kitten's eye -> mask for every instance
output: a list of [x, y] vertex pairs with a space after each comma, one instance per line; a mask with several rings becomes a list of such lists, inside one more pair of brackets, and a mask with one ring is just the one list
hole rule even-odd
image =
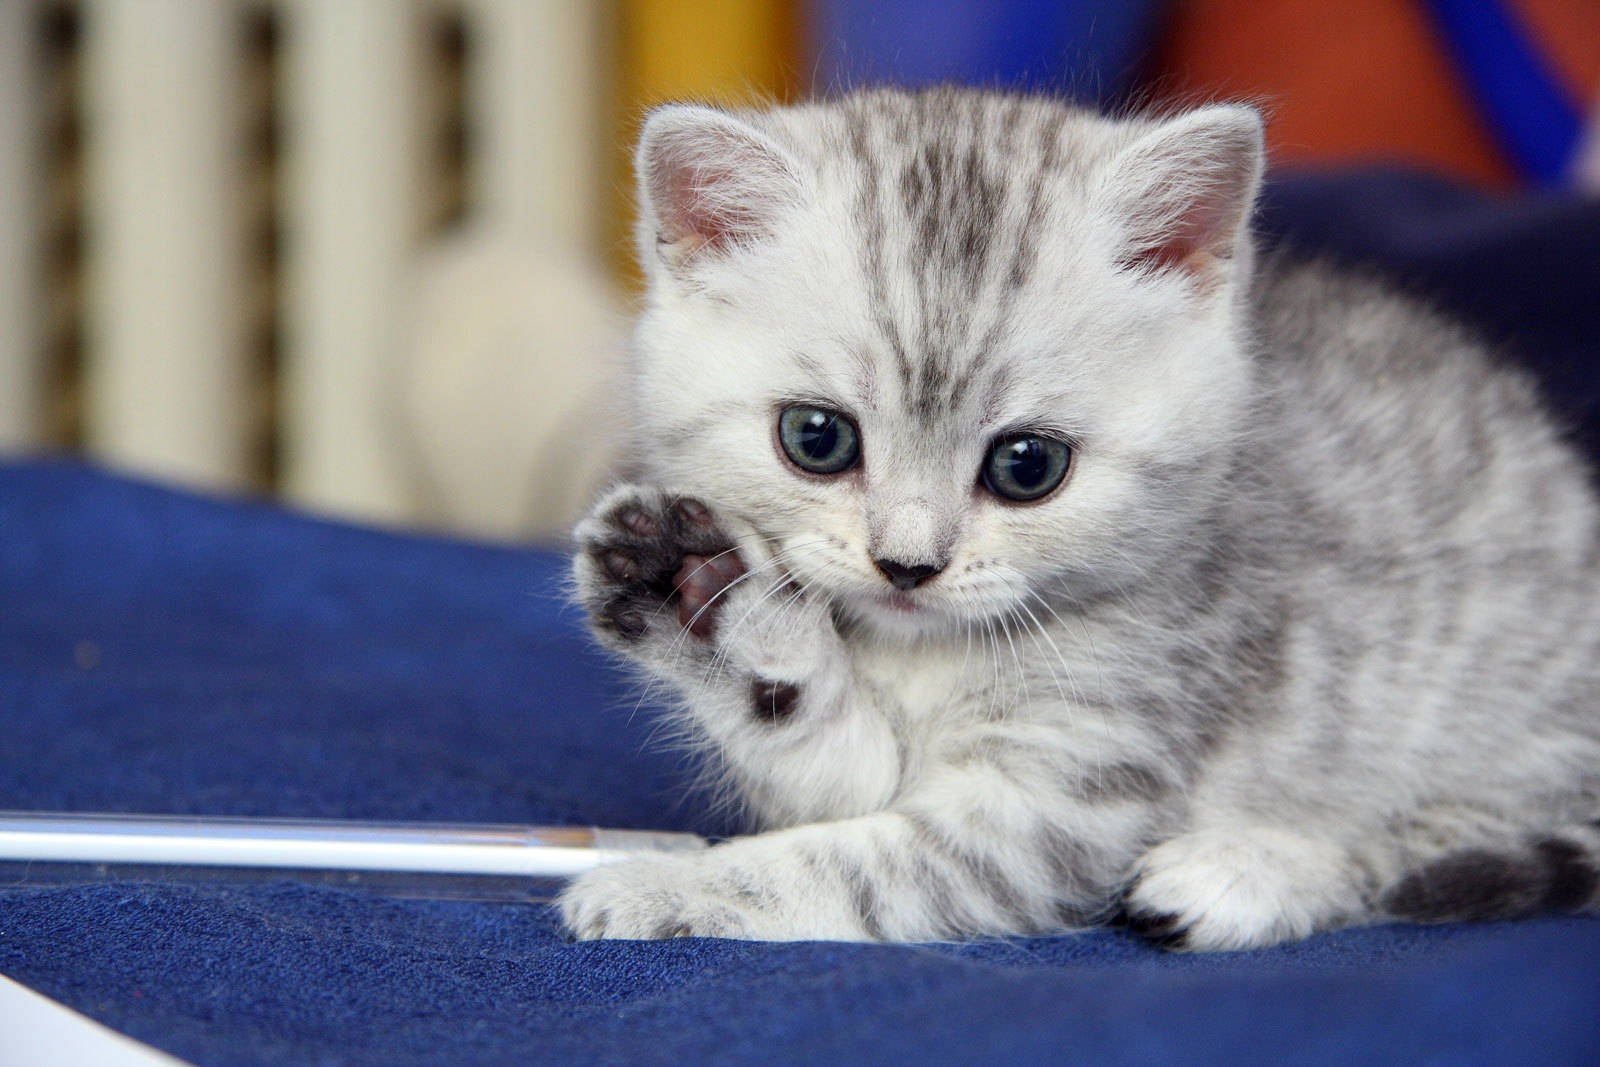
[[1070, 465], [1071, 449], [1066, 443], [1052, 438], [1031, 434], [1015, 434], [998, 438], [990, 449], [981, 473], [983, 483], [994, 494], [1008, 500], [1023, 502], [1036, 500], [1048, 494], [1062, 483]]
[[797, 405], [784, 408], [779, 417], [779, 438], [786, 455], [795, 465], [808, 472], [820, 474], [840, 473], [856, 465], [860, 456], [859, 434], [855, 425], [847, 416], [837, 412], [808, 405]]

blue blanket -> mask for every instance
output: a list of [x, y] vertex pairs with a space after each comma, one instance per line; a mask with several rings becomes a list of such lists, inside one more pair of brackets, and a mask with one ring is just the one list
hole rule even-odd
[[[264, 884], [0, 886], [0, 970], [140, 1039], [202, 1063], [414, 1063], [983, 1062], [1001, 1059], [1136, 1063], [1339, 1062], [1600, 1062], [1600, 918], [1559, 918], [1492, 925], [1360, 928], [1262, 952], [1202, 956], [1166, 955], [1118, 931], [930, 947], [706, 941], [567, 944], [548, 905], [399, 899], [289, 881]], [[685, 769], [650, 744], [650, 711], [588, 642], [561, 596], [561, 556], [391, 535], [318, 521], [247, 502], [198, 499], [55, 460], [0, 465], [0, 808], [584, 824], [727, 831], [684, 786]], [[1594, 445], [1600, 327], [1600, 208], [1572, 201], [1492, 203], [1408, 176], [1279, 182], [1268, 196], [1266, 227], [1296, 245], [1403, 270], [1410, 282], [1517, 343], [1582, 441]]]

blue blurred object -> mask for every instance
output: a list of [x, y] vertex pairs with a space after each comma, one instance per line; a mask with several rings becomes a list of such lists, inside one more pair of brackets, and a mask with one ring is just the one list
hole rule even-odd
[[1567, 179], [1583, 130], [1580, 113], [1503, 0], [1426, 0], [1426, 5], [1496, 140], [1522, 175], [1547, 186], [1561, 183]]
[[880, 82], [908, 85], [949, 82], [996, 87], [1030, 87], [1055, 90], [1088, 101], [1110, 102], [1128, 90], [1167, 5], [1166, 0], [1002, 0], [993, 3], [982, 0], [817, 0], [811, 6], [811, 39], [817, 63], [814, 88], [823, 91]]

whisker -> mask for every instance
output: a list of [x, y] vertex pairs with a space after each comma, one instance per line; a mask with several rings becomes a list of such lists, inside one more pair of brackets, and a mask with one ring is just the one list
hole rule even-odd
[[998, 640], [995, 634], [993, 621], [986, 616], [983, 620], [987, 641], [992, 649], [991, 659], [992, 673], [991, 706], [989, 716], [990, 720], [997, 720], [1004, 717], [1005, 708], [1003, 703], [1002, 680], [1000, 672], [1000, 657]]
[[[1102, 732], [1109, 732], [1110, 724], [1106, 717], [1106, 710], [1104, 678], [1100, 664], [1099, 655], [1090, 629], [1086, 621], [1079, 616], [1075, 616], [1089, 648], [1091, 660], [1096, 672], [1098, 689], [1097, 698], [1092, 705], [1101, 722]], [[1102, 742], [1096, 734], [1094, 761], [1097, 776], [1103, 776], [1105, 763]], [[1064, 627], [1066, 623], [1052, 605], [1037, 592], [1033, 590], [1032, 595], [1046, 611]]]
[[[1049, 645], [1057, 660], [1068, 677], [1068, 683], [1073, 688], [1074, 699], [1080, 703], [1084, 702], [1084, 695], [1077, 685], [1074, 673], [1066, 661], [1065, 656], [1044, 624], [1027, 605], [1027, 601], [1020, 601], [1018, 606], [1033, 622], [1039, 633]], [[1038, 601], [1042, 607], [1064, 627], [1066, 625], [1059, 614], [1035, 591], [1030, 590], [1030, 597]], [[1098, 663], [1094, 653], [1092, 639], [1085, 628], [1085, 636], [1090, 641], [1091, 659], [1096, 661], [1096, 669], [1098, 674]], [[1100, 698], [1103, 699], [1104, 687], [1103, 676], [1100, 681]]]
[[[722, 597], [742, 583], [783, 564], [786, 558], [795, 548], [820, 542], [822, 539], [815, 539], [774, 554], [755, 568], [747, 570], [712, 595], [691, 617], [687, 625], [683, 627], [674, 642], [674, 652], [685, 640], [693, 624]], [[690, 574], [698, 573], [700, 567]]]
[[719, 643], [709, 665], [705, 683], [709, 684], [710, 676], [719, 671], [726, 660], [731, 644], [730, 638], [745, 624], [758, 609], [777, 593], [787, 587], [788, 580], [773, 583], [745, 612], [740, 618], [724, 629], [724, 640]]
[[[1073, 678], [1073, 673], [1064, 656], [1046, 628], [1023, 601], [1018, 605], [1034, 622], [1037, 627], [1036, 645], [1040, 636], [1049, 644], [1067, 677], [1068, 685], [1074, 690], [1074, 701], [1068, 702], [1063, 694], [1069, 725], [1074, 717], [1074, 712], [1083, 706], [1083, 698]], [[1103, 785], [1105, 762], [1102, 739], [1094, 734], [1092, 741], [1094, 748], [1092, 763], [1095, 770], [1097, 788]], [[1106, 726], [1102, 701], [1096, 705], [1102, 720], [1102, 726]], [[1081, 766], [1081, 761], [1073, 761]]]
[[1081, 703], [1083, 694], [1078, 690], [1074, 677], [1074, 673], [1067, 663], [1064, 655], [1041, 621], [1024, 601], [1018, 603], [1014, 610], [1025, 612], [1032, 624], [1029, 634], [1042, 653], [1041, 639], [1047, 644], [1062, 672], [1066, 676], [1068, 686], [1074, 690], [1071, 702], [1061, 687], [1060, 677], [1052, 666], [1051, 674], [1063, 703], [1067, 706], [1070, 715], [1071, 703]]
[[[821, 542], [820, 538], [792, 545], [774, 554], [761, 564], [739, 576], [715, 593], [691, 617], [688, 623], [675, 638], [672, 648], [674, 655], [680, 650], [695, 622], [720, 599], [743, 583], [781, 566], [796, 550]], [[783, 589], [793, 576], [789, 574], [784, 581], [774, 582], [742, 617], [725, 630], [723, 640], [718, 642], [699, 683], [703, 692], [709, 686], [714, 676], [721, 670], [726, 658], [728, 644], [727, 637], [736, 631], [756, 609], [778, 590]]]
[[1016, 667], [1018, 681], [1021, 687], [1020, 699], [1023, 704], [1031, 703], [1026, 670], [1017, 651], [1015, 643], [1012, 638], [1009, 627], [1005, 625], [1005, 620], [1001, 619], [999, 628], [1005, 639], [1010, 650], [1012, 660]]

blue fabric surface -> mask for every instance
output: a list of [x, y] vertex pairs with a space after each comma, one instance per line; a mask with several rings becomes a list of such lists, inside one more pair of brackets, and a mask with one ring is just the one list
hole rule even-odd
[[[1117, 932], [942, 946], [775, 945], [714, 941], [566, 944], [547, 905], [388, 899], [342, 889], [285, 882], [260, 885], [0, 887], [0, 970], [136, 1037], [202, 1063], [964, 1063], [1000, 1060], [1114, 1063], [1591, 1063], [1600, 1061], [1600, 918], [1569, 918], [1494, 925], [1361, 928], [1261, 952], [1199, 957], [1164, 954]], [[197, 499], [60, 462], [0, 464], [0, 808], [575, 823], [723, 831], [671, 757], [648, 745], [652, 721], [629, 684], [592, 650], [560, 598], [561, 557], [352, 529], [246, 503]], [[1268, 194], [1267, 228], [1297, 246], [1388, 266], [1514, 343], [1585, 434], [1600, 350], [1600, 222], [1592, 202], [1484, 202], [1409, 176], [1282, 182]]]
[[0, 499], [0, 704], [10, 721], [0, 736], [0, 807], [224, 814], [658, 825], [670, 821], [680, 776], [671, 761], [646, 746], [648, 718], [620, 713], [628, 688], [605, 669], [561, 599], [566, 564], [559, 556], [405, 538], [296, 518], [258, 507], [210, 503], [60, 465], [9, 469]]

